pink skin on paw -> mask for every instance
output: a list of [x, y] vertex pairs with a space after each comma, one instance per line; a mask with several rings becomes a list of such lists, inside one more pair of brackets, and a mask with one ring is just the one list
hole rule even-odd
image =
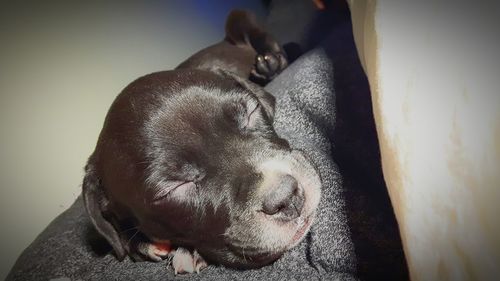
[[140, 243], [138, 246], [137, 250], [144, 255], [147, 256], [150, 260], [158, 262], [162, 261], [162, 260], [172, 252], [172, 249], [169, 241], [165, 242], [163, 240], [160, 244], [160, 242], [156, 242], [152, 243], [148, 242]]
[[165, 256], [169, 254], [172, 250], [171, 244], [169, 241], [165, 241], [163, 242], [154, 242], [153, 245], [155, 248], [154, 253], [160, 256]]

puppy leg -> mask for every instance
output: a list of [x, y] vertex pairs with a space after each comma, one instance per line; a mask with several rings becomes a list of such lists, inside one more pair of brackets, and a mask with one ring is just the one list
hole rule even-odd
[[287, 66], [287, 61], [283, 53], [279, 52], [266, 52], [265, 54], [261, 54], [257, 55], [255, 65], [251, 72], [251, 75], [256, 78], [261, 80], [270, 81], [278, 74]]
[[172, 259], [172, 265], [174, 269], [174, 274], [192, 273], [194, 272], [199, 273], [200, 271], [208, 266], [205, 260], [200, 256], [195, 249], [193, 253], [183, 248], [179, 247], [174, 251]]
[[167, 242], [160, 242], [162, 243], [157, 242], [153, 243], [145, 242], [139, 242], [136, 247], [138, 248], [136, 249], [138, 253], [152, 261], [160, 262], [161, 261], [165, 258], [172, 252], [171, 245], [169, 241], [165, 241]]
[[235, 45], [248, 45], [254, 49], [257, 54], [254, 67], [251, 72], [251, 77], [258, 81], [267, 82], [271, 80], [285, 68], [287, 67], [288, 63], [284, 51], [273, 37], [259, 26], [253, 14], [240, 10], [234, 10], [229, 15], [226, 22], [226, 38]]
[[141, 233], [136, 233], [130, 237], [126, 236], [123, 237], [124, 243], [127, 247], [128, 254], [133, 260], [137, 262], [142, 261], [150, 261], [159, 262], [168, 257], [172, 250], [171, 242], [168, 240], [164, 240], [152, 242], [151, 240]]

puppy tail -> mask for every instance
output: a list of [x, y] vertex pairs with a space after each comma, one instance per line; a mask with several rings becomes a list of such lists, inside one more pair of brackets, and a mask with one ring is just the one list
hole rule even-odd
[[85, 207], [93, 224], [98, 232], [110, 243], [114, 250], [119, 261], [122, 261], [126, 256], [126, 251], [122, 244], [120, 237], [114, 226], [104, 217], [103, 213], [108, 201], [100, 185], [100, 181], [97, 176], [94, 167], [89, 160], [89, 162], [85, 168], [85, 175], [83, 183], [83, 199]]

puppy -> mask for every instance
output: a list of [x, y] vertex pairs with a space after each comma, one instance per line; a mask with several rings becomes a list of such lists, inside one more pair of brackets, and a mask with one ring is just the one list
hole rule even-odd
[[167, 256], [171, 257], [175, 273], [198, 271], [206, 266], [207, 262], [241, 268], [254, 268], [270, 263], [301, 241], [310, 228], [320, 196], [320, 181], [317, 171], [301, 152], [292, 149], [286, 141], [278, 136], [273, 127], [275, 98], [249, 79], [264, 85], [288, 65], [283, 51], [270, 35], [258, 27], [252, 15], [242, 11], [233, 11], [228, 17], [226, 24], [226, 36], [224, 40], [195, 54], [174, 70], [149, 74], [134, 81], [120, 93], [109, 110], [95, 149], [86, 166], [83, 184], [83, 197], [87, 211], [96, 229], [112, 246], [118, 259], [122, 260], [128, 255], [136, 259], [161, 260]]

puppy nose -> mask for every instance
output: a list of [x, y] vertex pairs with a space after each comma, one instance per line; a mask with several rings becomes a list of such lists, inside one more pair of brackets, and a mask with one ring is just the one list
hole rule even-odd
[[269, 215], [275, 216], [288, 221], [298, 217], [302, 210], [304, 203], [304, 192], [300, 188], [296, 179], [289, 175], [281, 176], [278, 186], [269, 194], [264, 198], [263, 207], [263, 212]]

